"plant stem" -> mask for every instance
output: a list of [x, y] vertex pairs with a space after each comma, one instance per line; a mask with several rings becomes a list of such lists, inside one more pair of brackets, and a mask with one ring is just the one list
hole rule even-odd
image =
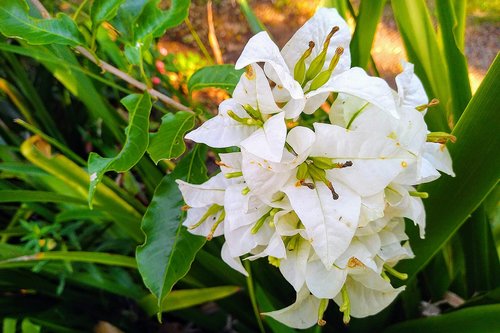
[[[184, 111], [195, 114], [190, 108], [178, 102], [154, 89], [150, 88], [145, 84], [139, 81], [115, 67], [99, 59], [87, 49], [82, 46], [76, 46], [75, 50], [101, 68], [102, 70], [110, 73], [141, 90], [146, 91], [152, 96], [175, 109]], [[51, 18], [50, 14], [39, 0], [30, 0], [45, 19]]]
[[248, 291], [253, 310], [261, 333], [265, 333], [265, 331], [260, 314], [257, 303], [253, 281], [251, 271], [250, 263], [248, 260], [244, 260], [243, 263], [245, 268], [248, 273], [248, 277], [246, 279]]
[[188, 17], [184, 21], [189, 30], [191, 34], [192, 35], [201, 51], [210, 63], [213, 64], [214, 62], [213, 58], [211, 56], [201, 40], [199, 36], [193, 27]]

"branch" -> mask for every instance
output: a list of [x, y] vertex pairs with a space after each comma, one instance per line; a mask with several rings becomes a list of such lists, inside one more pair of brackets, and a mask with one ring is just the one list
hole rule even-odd
[[[98, 59], [90, 52], [85, 48], [81, 46], [77, 46], [75, 50], [98, 66], [104, 71], [108, 72], [123, 80], [142, 91], [147, 91], [152, 96], [166, 104], [176, 109], [192, 113], [195, 114], [190, 108], [178, 102], [156, 90], [148, 87], [147, 85], [137, 80], [114, 66]], [[34, 6], [38, 9], [43, 18], [48, 19], [52, 17], [44, 6], [39, 0], [30, 0]]]

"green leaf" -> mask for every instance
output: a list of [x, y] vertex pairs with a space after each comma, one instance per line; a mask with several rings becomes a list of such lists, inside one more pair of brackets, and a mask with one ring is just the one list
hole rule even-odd
[[448, 122], [452, 116], [450, 87], [447, 70], [445, 63], [444, 57], [439, 46], [435, 31], [432, 23], [425, 0], [415, 0], [411, 1], [399, 0], [393, 0], [391, 3], [397, 25], [405, 46], [409, 60], [415, 65], [415, 72], [421, 80], [430, 98], [438, 98], [441, 103], [426, 115], [426, 121], [432, 131], [449, 131], [450, 127]]
[[[441, 42], [443, 48], [450, 84], [452, 109], [454, 121], [458, 120], [465, 109], [472, 95], [468, 74], [467, 62], [464, 54], [460, 47], [460, 36], [455, 35], [464, 31], [454, 30], [458, 25], [455, 13], [454, 5], [461, 1], [442, 0], [436, 2], [437, 15], [439, 22]], [[465, 10], [465, 6], [461, 7]]]
[[491, 233], [491, 226], [486, 215], [483, 205], [481, 205], [464, 224], [459, 233], [461, 237], [465, 258], [465, 272], [467, 284], [467, 296], [470, 297], [482, 291], [487, 291], [493, 289], [500, 280], [500, 276], [498, 276], [495, 268], [499, 268], [500, 265], [494, 242]]
[[60, 260], [76, 262], [84, 262], [132, 268], [138, 268], [134, 258], [126, 256], [114, 254], [97, 252], [61, 251], [51, 251], [49, 252], [41, 252], [34, 254], [11, 258], [0, 261], [0, 268], [7, 268], [16, 267], [17, 263], [23, 264], [27, 262], [33, 261], [56, 260]]
[[16, 332], [16, 328], [17, 320], [13, 318], [4, 318], [3, 321], [3, 328], [2, 332], [5, 333], [14, 333]]
[[108, 21], [115, 17], [120, 6], [125, 0], [95, 0], [92, 5], [91, 10], [91, 17], [94, 30], [103, 22]]
[[382, 15], [385, 3], [385, 0], [373, 1], [369, 0], [365, 0], [360, 3], [359, 13], [356, 22], [356, 26], [350, 47], [352, 58], [351, 57], [352, 67], [356, 66], [366, 68], [370, 58], [370, 53], [372, 46], [378, 23]]
[[146, 237], [145, 243], [137, 248], [136, 255], [139, 271], [145, 284], [156, 298], [159, 312], [162, 311], [163, 300], [170, 291], [175, 283], [187, 273], [197, 253], [206, 241], [203, 237], [196, 236], [188, 232], [186, 228], [181, 225], [181, 213], [182, 197], [175, 180], [181, 177], [191, 182], [200, 183], [206, 179], [206, 170], [204, 156], [204, 150], [197, 146], [178, 165], [173, 173], [165, 176], [156, 189], [154, 196], [142, 221], [142, 229]]
[[22, 333], [37, 333], [41, 332], [41, 326], [33, 324], [28, 318], [26, 318], [22, 321], [21, 325], [21, 329]]
[[196, 71], [190, 78], [188, 82], [188, 88], [190, 93], [194, 91], [209, 87], [221, 88], [226, 90], [230, 93], [232, 93], [244, 71], [245, 70], [236, 70], [233, 65], [215, 65], [213, 66], [206, 66]]
[[[419, 187], [419, 190], [429, 193], [429, 198], [424, 200], [427, 215], [426, 238], [421, 240], [416, 233], [416, 227], [409, 230], [412, 248], [416, 256], [414, 259], [400, 262], [397, 267], [398, 270], [408, 273], [410, 277], [414, 277], [444, 245], [475, 210], [498, 182], [500, 166], [500, 155], [497, 150], [500, 145], [500, 137], [498, 133], [498, 121], [491, 121], [498, 118], [498, 107], [500, 99], [497, 89], [500, 84], [500, 56], [497, 56], [481, 85], [462, 116], [452, 133], [457, 137], [457, 142], [448, 146], [454, 164], [455, 178], [444, 175], [436, 181]], [[453, 209], [442, 209], [449, 206]]]
[[88, 197], [89, 205], [92, 205], [94, 193], [104, 174], [108, 171], [122, 172], [127, 171], [135, 165], [143, 156], [149, 144], [149, 117], [152, 105], [149, 94], [146, 93], [141, 95], [137, 94], [133, 94], [126, 97], [121, 100], [122, 104], [126, 107], [129, 112], [129, 124], [126, 130], [126, 141], [123, 148], [117, 156], [113, 158], [104, 158], [95, 153], [89, 154], [88, 167], [90, 176], [89, 195]]
[[0, 202], [49, 202], [62, 203], [83, 204], [86, 202], [80, 198], [70, 196], [52, 192], [42, 191], [20, 190], [0, 190]]
[[[21, 146], [21, 152], [24, 157], [32, 163], [56, 178], [61, 180], [66, 186], [65, 193], [76, 193], [80, 195], [82, 200], [87, 204], [89, 181], [88, 173], [63, 155], [47, 156], [45, 152], [51, 149], [46, 147], [47, 143], [36, 136], [27, 139]], [[136, 242], [141, 242], [143, 238], [139, 225], [141, 216], [133, 207], [104, 184], [99, 184], [95, 196], [95, 205], [97, 210], [101, 210], [107, 213], [119, 227], [129, 234]]]
[[397, 333], [401, 332], [410, 333], [443, 333], [447, 332], [460, 333], [470, 333], [483, 332], [496, 333], [500, 332], [500, 327], [498, 324], [498, 316], [500, 312], [500, 304], [493, 305], [476, 306], [455, 311], [438, 316], [421, 319], [407, 321], [399, 324], [394, 325], [385, 330], [384, 333]]
[[249, 4], [247, 0], [237, 0], [238, 4], [239, 2], [241, 12], [243, 13], [247, 21], [251, 31], [255, 34], [262, 31], [266, 31], [265, 27], [255, 14]]
[[187, 17], [189, 13], [190, 0], [171, 0], [171, 6], [168, 10], [164, 11], [158, 8], [159, 0], [154, 0], [147, 3], [141, 14], [137, 19], [135, 29], [136, 36], [135, 37], [135, 41], [140, 41], [150, 35], [154, 38], [162, 36], [167, 29], [175, 27], [184, 21]]
[[183, 154], [186, 148], [183, 138], [186, 132], [194, 127], [194, 122], [195, 118], [193, 114], [181, 111], [174, 114], [170, 113], [163, 116], [161, 120], [161, 124], [157, 132], [157, 133], [150, 134], [150, 143], [147, 150], [152, 160], [156, 163], [163, 159], [168, 159], [177, 158]]
[[[184, 290], [175, 290], [170, 292], [163, 301], [162, 306], [162, 311], [166, 312], [184, 309], [205, 303], [215, 301], [232, 295], [239, 291], [241, 287], [235, 286], [221, 286], [223, 287], [218, 287]], [[154, 296], [150, 294], [139, 301], [139, 304], [149, 317], [157, 313], [158, 309], [157, 301]]]
[[80, 33], [76, 24], [67, 15], [59, 14], [55, 19], [39, 19], [29, 16], [29, 7], [24, 0], [11, 0], [7, 1], [2, 1], [0, 8], [0, 32], [8, 37], [25, 39], [28, 43], [36, 45], [51, 44], [60, 44], [73, 46], [85, 44], [85, 40]]

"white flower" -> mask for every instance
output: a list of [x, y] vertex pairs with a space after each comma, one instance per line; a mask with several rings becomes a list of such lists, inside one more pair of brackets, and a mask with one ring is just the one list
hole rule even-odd
[[190, 184], [181, 180], [176, 180], [180, 190], [187, 205], [187, 218], [182, 224], [188, 228], [191, 233], [211, 238], [221, 235], [223, 231], [224, 211], [223, 207], [224, 203], [225, 192], [230, 183], [221, 173], [213, 177], [203, 184], [197, 185]]
[[320, 308], [321, 300], [310, 294], [306, 287], [303, 287], [297, 294], [296, 302], [286, 308], [276, 311], [264, 313], [262, 314], [271, 317], [291, 327], [302, 329], [309, 328], [318, 322], [318, 312]]

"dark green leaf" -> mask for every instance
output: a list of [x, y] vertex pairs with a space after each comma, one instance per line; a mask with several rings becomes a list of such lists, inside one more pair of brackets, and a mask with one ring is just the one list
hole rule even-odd
[[170, 113], [163, 116], [160, 127], [157, 132], [150, 135], [150, 143], [147, 150], [152, 160], [156, 163], [163, 159], [168, 159], [177, 158], [184, 153], [186, 147], [183, 138], [186, 132], [194, 127], [194, 114], [181, 111], [174, 114]]
[[500, 332], [500, 325], [498, 325], [498, 316], [500, 312], [500, 304], [493, 305], [477, 306], [455, 311], [439, 316], [427, 318], [408, 321], [389, 327], [384, 333], [397, 333], [401, 332], [410, 333], [420, 333], [424, 332], [429, 333], [472, 333], [481, 332], [496, 333]]
[[91, 9], [91, 17], [94, 29], [97, 29], [98, 25], [103, 22], [108, 21], [115, 17], [120, 6], [125, 0], [94, 0]]
[[193, 235], [186, 230], [181, 224], [181, 214], [182, 196], [174, 179], [184, 178], [188, 181], [198, 183], [206, 180], [206, 170], [204, 158], [204, 150], [197, 145], [194, 150], [181, 161], [172, 174], [165, 176], [157, 188], [142, 222], [142, 229], [146, 237], [145, 243], [137, 248], [136, 257], [140, 273], [145, 284], [156, 298], [159, 312], [161, 312], [164, 299], [172, 289], [173, 285], [187, 273], [194, 259], [196, 254], [205, 242], [205, 238]]
[[458, 120], [465, 109], [472, 95], [468, 74], [467, 62], [464, 53], [460, 49], [460, 37], [455, 34], [464, 32], [462, 31], [456, 31], [455, 28], [458, 24], [455, 15], [455, 11], [454, 4], [461, 1], [442, 0], [436, 2], [437, 16], [439, 21], [441, 42], [442, 44], [447, 66], [452, 98], [452, 107], [454, 122]]
[[39, 19], [29, 16], [29, 7], [24, 0], [9, 0], [3, 1], [0, 7], [0, 32], [8, 37], [25, 39], [28, 43], [37, 45], [50, 44], [60, 44], [74, 46], [86, 43], [76, 25], [67, 15], [59, 14], [55, 19]]
[[167, 29], [172, 28], [182, 23], [189, 13], [190, 0], [171, 0], [171, 7], [165, 11], [158, 8], [159, 0], [154, 0], [148, 2], [144, 8], [140, 16], [137, 18], [135, 30], [136, 35], [134, 40], [141, 41], [149, 35], [155, 38], [163, 35]]
[[91, 206], [95, 191], [105, 172], [110, 171], [122, 172], [127, 171], [131, 168], [141, 159], [147, 148], [149, 143], [149, 117], [152, 106], [150, 96], [146, 93], [142, 95], [136, 94], [127, 96], [121, 100], [122, 104], [126, 107], [129, 112], [129, 124], [126, 130], [126, 141], [123, 148], [117, 156], [113, 158], [104, 158], [95, 153], [89, 154], [88, 166], [90, 177], [89, 193], [88, 200]]
[[190, 78], [188, 82], [188, 88], [190, 92], [209, 87], [221, 88], [226, 90], [231, 93], [232, 93], [240, 78], [244, 71], [245, 70], [235, 70], [234, 65], [216, 65], [204, 67], [195, 72]]
[[[403, 261], [397, 266], [398, 270], [406, 272], [412, 277], [416, 275], [456, 232], [463, 223], [475, 210], [498, 182], [500, 166], [500, 155], [497, 150], [500, 145], [500, 137], [498, 133], [498, 121], [491, 121], [498, 118], [498, 107], [500, 99], [497, 89], [500, 84], [500, 58], [498, 55], [487, 75], [459, 121], [453, 132], [457, 139], [457, 143], [448, 146], [453, 160], [456, 177], [443, 176], [437, 181], [423, 185], [418, 189], [429, 193], [429, 198], [424, 200], [427, 216], [426, 239], [421, 239], [416, 235], [415, 228], [410, 229], [411, 244], [416, 256], [413, 260]], [[443, 207], [451, 207], [454, 209], [443, 209]]]
[[41, 327], [38, 325], [33, 324], [28, 318], [26, 318], [22, 321], [21, 326], [22, 333], [37, 333], [41, 332]]
[[62, 203], [83, 204], [85, 201], [79, 198], [52, 192], [41, 191], [19, 190], [0, 190], [0, 202], [53, 202]]

